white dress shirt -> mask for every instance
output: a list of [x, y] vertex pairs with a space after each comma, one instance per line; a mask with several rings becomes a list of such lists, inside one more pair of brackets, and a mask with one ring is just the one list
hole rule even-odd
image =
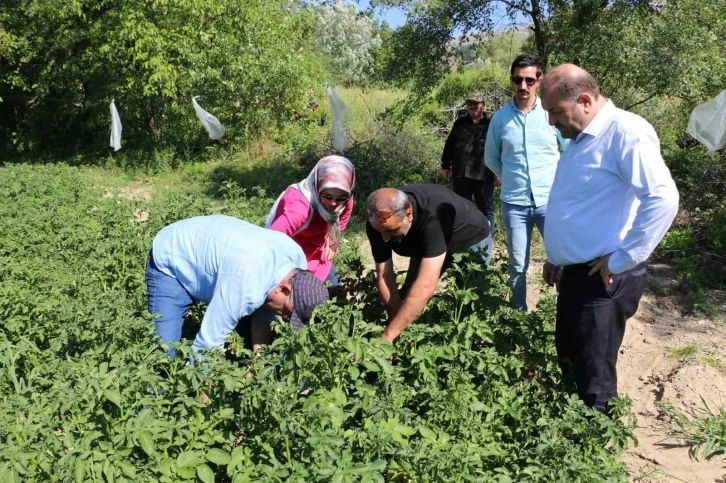
[[562, 266], [587, 262], [612, 253], [609, 263], [611, 273], [620, 273], [646, 260], [669, 228], [677, 212], [679, 196], [674, 182], [660, 154], [660, 143], [654, 128], [643, 118], [618, 108], [609, 100], [587, 126], [570, 144], [560, 159], [549, 198], [544, 234], [545, 247], [550, 263]]

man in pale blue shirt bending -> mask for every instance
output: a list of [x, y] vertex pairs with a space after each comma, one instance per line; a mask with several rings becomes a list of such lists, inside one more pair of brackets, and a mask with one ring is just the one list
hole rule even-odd
[[610, 401], [617, 396], [616, 364], [625, 329], [626, 320], [636, 312], [645, 284], [646, 260], [669, 228], [677, 212], [679, 196], [673, 179], [661, 155], [659, 139], [653, 127], [643, 118], [618, 108], [601, 94], [596, 80], [581, 68], [567, 64], [554, 69], [546, 75], [542, 83], [542, 105], [549, 113], [549, 120], [570, 142], [559, 163], [550, 196], [544, 240], [548, 258], [542, 275], [549, 285], [558, 284], [555, 344], [563, 373], [573, 367], [579, 396], [588, 405], [606, 413], [610, 412]]
[[[255, 350], [270, 339], [270, 323], [277, 314], [289, 320], [294, 329], [299, 329], [310, 317], [315, 307], [329, 298], [325, 285], [306, 270], [307, 262], [302, 249], [287, 235], [260, 227], [230, 216], [213, 215], [196, 217], [175, 222], [161, 230], [154, 239], [146, 268], [149, 308], [150, 313], [160, 315], [155, 319], [156, 331], [164, 345], [180, 341], [184, 316], [195, 301], [209, 304], [192, 347], [195, 351], [200, 349], [223, 348], [226, 339], [240, 322], [251, 325], [247, 331], [252, 339], [244, 343]], [[169, 354], [174, 357], [174, 350], [170, 347]]]
[[517, 57], [511, 67], [511, 79], [514, 96], [512, 100], [494, 114], [490, 122], [485, 147], [485, 163], [501, 181], [502, 216], [507, 239], [509, 283], [512, 293], [512, 302], [514, 306], [526, 311], [526, 277], [529, 261], [532, 232], [534, 225], [543, 235], [549, 194], [560, 155], [557, 130], [549, 124], [547, 113], [541, 106], [536, 93], [543, 71], [542, 63], [538, 56], [525, 54]]

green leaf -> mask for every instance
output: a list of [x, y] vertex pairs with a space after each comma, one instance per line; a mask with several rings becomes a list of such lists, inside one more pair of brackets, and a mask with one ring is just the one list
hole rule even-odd
[[203, 462], [205, 460], [195, 451], [186, 451], [181, 453], [177, 457], [176, 462], [179, 467], [191, 466], [195, 466]]
[[131, 478], [135, 478], [137, 473], [136, 467], [134, 466], [130, 463], [126, 461], [120, 461], [119, 460], [118, 465], [121, 469], [122, 473]]
[[196, 467], [196, 471], [198, 478], [204, 483], [215, 483], [215, 475], [211, 468], [206, 464], [202, 464]]
[[119, 392], [118, 391], [108, 390], [104, 390], [103, 393], [106, 398], [113, 403], [118, 407], [121, 408], [121, 396]]
[[217, 465], [225, 465], [229, 463], [231, 459], [230, 454], [226, 451], [222, 449], [218, 448], [212, 448], [207, 452], [206, 457], [207, 461], [211, 462]]
[[365, 367], [368, 371], [375, 372], [379, 372], [380, 370], [380, 366], [368, 360], [361, 361]]
[[75, 466], [75, 478], [77, 483], [83, 483], [85, 480], [86, 471], [85, 464], [82, 459], [76, 458], [74, 466]]
[[427, 428], [423, 426], [418, 426], [418, 430], [422, 437], [427, 440], [434, 441], [436, 440], [436, 433]]
[[155, 454], [154, 440], [152, 434], [146, 430], [142, 430], [139, 434], [138, 439], [140, 445], [142, 449], [147, 455], [151, 456]]
[[348, 366], [348, 371], [350, 376], [353, 380], [357, 380], [360, 376], [360, 371], [356, 366], [352, 365]]
[[177, 475], [183, 478], [188, 479], [193, 478], [196, 474], [196, 468], [193, 466], [186, 466], [182, 467], [179, 467], [177, 471]]

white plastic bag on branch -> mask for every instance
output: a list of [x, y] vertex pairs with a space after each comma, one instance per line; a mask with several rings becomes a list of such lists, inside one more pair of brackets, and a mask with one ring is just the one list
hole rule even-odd
[[691, 115], [687, 129], [688, 133], [707, 147], [708, 153], [712, 158], [715, 152], [726, 145], [726, 90], [723, 90], [714, 98], [695, 107]]
[[345, 132], [344, 123], [349, 113], [349, 110], [334, 90], [329, 85], [326, 90], [330, 103], [333, 116], [333, 146], [336, 151], [343, 153], [348, 146], [348, 144]]
[[110, 146], [116, 151], [121, 150], [121, 144], [122, 126], [119, 115], [117, 109], [115, 105], [115, 99], [113, 99], [110, 104], [110, 110], [111, 114], [112, 126], [110, 140]]
[[225, 128], [216, 117], [205, 110], [195, 100], [201, 96], [196, 96], [192, 98], [193, 106], [197, 116], [209, 134], [210, 139], [215, 140], [222, 138], [225, 133]]

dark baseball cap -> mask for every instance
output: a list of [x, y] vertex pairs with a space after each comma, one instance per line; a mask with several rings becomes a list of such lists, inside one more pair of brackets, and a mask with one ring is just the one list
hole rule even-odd
[[327, 301], [329, 297], [327, 288], [324, 283], [311, 274], [308, 270], [299, 270], [291, 279], [293, 303], [294, 307], [290, 319], [291, 324], [294, 330], [298, 330], [302, 328], [303, 324], [308, 322], [311, 317], [314, 310], [317, 306]]

